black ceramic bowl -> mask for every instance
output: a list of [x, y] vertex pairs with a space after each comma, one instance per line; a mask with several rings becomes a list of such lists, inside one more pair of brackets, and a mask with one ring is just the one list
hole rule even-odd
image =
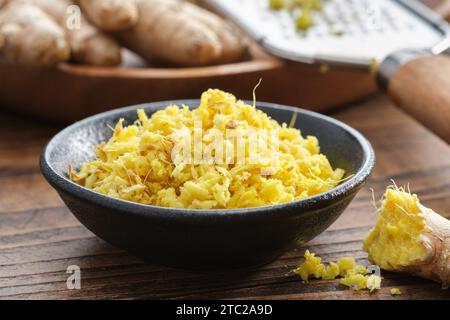
[[296, 242], [307, 242], [325, 230], [336, 220], [358, 192], [372, 171], [375, 159], [371, 145], [359, 132], [338, 121], [316, 113], [295, 108], [259, 102], [258, 107], [278, 121], [289, 123], [294, 113], [298, 113], [297, 128], [301, 129], [303, 135], [314, 135], [318, 137], [322, 151], [329, 159], [333, 167], [343, 168], [351, 178], [332, 190], [307, 199], [279, 205], [237, 210], [199, 210], [177, 209], [144, 205], [116, 199], [91, 191], [70, 181], [66, 174], [69, 163], [75, 168], [94, 157], [94, 146], [110, 137], [111, 131], [108, 125], [113, 125], [121, 118], [125, 118], [127, 124], [134, 122], [137, 108], [144, 108], [149, 115], [171, 103], [184, 104], [194, 107], [198, 106], [198, 100], [153, 103], [106, 112], [75, 123], [58, 134], [48, 143], [41, 157], [41, 169], [44, 176], [55, 189], [79, 221], [99, 237], [112, 244], [127, 250], [153, 263], [184, 269], [222, 269], [246, 267], [270, 262]]

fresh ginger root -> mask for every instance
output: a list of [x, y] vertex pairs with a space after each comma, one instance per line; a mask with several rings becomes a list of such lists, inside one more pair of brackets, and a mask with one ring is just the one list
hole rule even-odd
[[67, 23], [69, 15], [67, 9], [75, 3], [70, 0], [5, 0], [9, 2], [23, 1], [37, 6], [51, 17], [65, 30], [71, 51], [71, 59], [76, 62], [90, 65], [111, 66], [121, 64], [121, 48], [115, 40], [98, 29], [94, 26], [81, 13], [80, 20], [80, 28], [69, 28]]
[[[56, 29], [56, 25], [66, 33], [64, 37], [70, 48], [70, 56], [72, 61], [83, 64], [105, 66], [113, 66], [121, 64], [121, 48], [116, 39], [101, 30], [115, 32], [118, 39], [130, 49], [149, 61], [160, 61], [168, 64], [182, 66], [202, 66], [235, 62], [241, 60], [248, 51], [247, 45], [235, 27], [214, 14], [191, 3], [179, 0], [0, 0], [0, 6], [18, 2], [34, 5], [48, 15], [48, 20], [53, 20], [51, 29]], [[7, 37], [4, 30], [0, 35], [0, 53], [4, 61], [13, 60], [19, 64], [53, 65], [60, 61], [67, 61], [67, 54], [55, 57], [55, 43], [59, 46], [63, 41], [55, 41], [47, 45], [48, 52], [39, 54], [44, 61], [36, 61], [31, 56], [45, 50], [46, 41], [50, 42], [50, 37], [42, 34], [50, 30], [41, 27], [25, 35], [19, 35], [17, 28], [12, 30], [8, 24]], [[32, 35], [38, 41], [34, 43], [21, 41]], [[22, 32], [36, 22], [28, 22], [21, 26]], [[75, 3], [79, 4], [84, 10], [77, 15]], [[79, 21], [79, 26], [69, 22]], [[20, 19], [25, 14], [20, 14], [16, 19]], [[9, 21], [17, 17], [8, 17]], [[45, 19], [39, 18], [40, 24]], [[71, 7], [76, 10], [70, 12]], [[53, 36], [57, 34], [52, 30]]]
[[103, 30], [110, 31], [122, 31], [131, 28], [137, 23], [138, 17], [138, 9], [135, 0], [78, 0], [79, 4], [92, 22], [98, 27]]
[[406, 272], [442, 283], [445, 289], [450, 283], [450, 221], [436, 213], [432, 210], [421, 205], [417, 196], [397, 187], [391, 187], [386, 190], [382, 203], [381, 212], [375, 227], [369, 233], [364, 241], [364, 249], [368, 254], [369, 260], [384, 269], [390, 271]]
[[39, 8], [33, 5], [16, 0], [5, 5], [6, 1], [0, 3], [5, 6], [0, 9], [0, 60], [8, 63], [24, 65], [45, 66], [52, 66], [69, 59], [70, 50], [63, 29], [58, 26], [48, 15]]
[[210, 30], [216, 34], [222, 46], [222, 55], [213, 63], [220, 64], [224, 64], [238, 61], [242, 59], [247, 49], [247, 44], [240, 35], [238, 29], [218, 16], [208, 11], [203, 10], [194, 5], [185, 5], [185, 12], [191, 16], [191, 19], [196, 20], [202, 23]]
[[148, 60], [156, 59], [173, 65], [192, 66], [200, 66], [234, 61], [242, 57], [246, 49], [244, 44], [229, 25], [213, 14], [188, 2], [176, 0], [137, 0], [139, 15], [138, 23], [132, 28], [123, 32], [119, 33], [118, 37], [125, 46]]
[[121, 63], [121, 49], [118, 43], [111, 37], [102, 32], [88, 21], [82, 12], [80, 18], [80, 28], [70, 28], [67, 24], [68, 18], [67, 9], [75, 3], [70, 0], [27, 0], [38, 6], [54, 18], [59, 24], [65, 28], [69, 41], [73, 61], [83, 64], [105, 66], [113, 66]]
[[362, 265], [357, 265], [354, 258], [348, 257], [342, 257], [336, 262], [330, 262], [328, 266], [323, 265], [321, 257], [316, 257], [314, 253], [311, 253], [307, 250], [304, 255], [305, 261], [297, 268], [292, 271], [299, 275], [304, 282], [308, 282], [309, 278], [313, 277], [317, 279], [330, 280], [340, 278], [340, 284], [350, 287], [357, 290], [367, 289], [371, 291], [380, 289], [381, 285], [381, 277], [376, 275], [368, 274], [368, 271], [366, 267]]

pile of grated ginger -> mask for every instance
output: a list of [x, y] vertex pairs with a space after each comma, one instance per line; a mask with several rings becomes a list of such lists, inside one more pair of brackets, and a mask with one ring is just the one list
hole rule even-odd
[[[74, 182], [98, 192], [112, 197], [155, 206], [197, 209], [221, 209], [244, 208], [278, 204], [306, 198], [325, 192], [335, 187], [342, 181], [345, 172], [341, 169], [333, 169], [326, 156], [320, 153], [319, 142], [315, 136], [303, 137], [300, 131], [285, 124], [280, 124], [255, 106], [236, 99], [233, 95], [219, 90], [211, 89], [202, 94], [200, 105], [195, 110], [185, 106], [170, 105], [148, 117], [143, 110], [137, 110], [138, 120], [133, 124], [125, 126], [123, 118], [116, 124], [111, 138], [97, 146], [94, 160], [83, 164], [78, 172], [69, 168], [69, 176]], [[198, 162], [180, 161], [178, 152], [174, 152], [179, 142], [186, 137], [192, 137], [192, 153], [196, 150], [208, 150], [213, 142], [213, 133], [228, 131], [234, 132], [239, 139], [223, 139], [219, 147], [223, 150], [236, 150], [239, 146], [244, 147], [243, 156], [245, 161], [238, 161], [236, 153], [230, 153], [232, 158], [219, 164], [216, 160]], [[254, 150], [250, 149], [253, 137], [248, 133], [257, 130], [265, 130], [269, 137], [276, 131], [277, 142], [276, 149], [274, 139], [268, 139], [266, 148]], [[200, 139], [195, 139], [199, 128], [203, 134]], [[200, 123], [200, 128], [194, 126]]]

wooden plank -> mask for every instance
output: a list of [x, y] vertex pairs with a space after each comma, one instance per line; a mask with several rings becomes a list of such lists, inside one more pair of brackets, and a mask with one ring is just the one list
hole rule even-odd
[[[370, 204], [372, 198], [371, 187], [378, 198], [393, 178], [399, 185], [410, 183], [413, 190], [418, 193], [425, 204], [450, 218], [450, 147], [402, 112], [393, 107], [386, 99], [378, 96], [342, 110], [333, 115], [364, 133], [372, 143], [377, 153], [377, 166], [371, 179], [336, 223], [321, 235], [306, 245], [294, 248], [272, 263], [257, 269], [240, 271], [208, 273], [185, 272], [148, 264], [100, 240], [78, 223], [56, 194], [40, 175], [37, 163], [39, 155], [46, 141], [59, 129], [51, 124], [37, 123], [33, 120], [6, 113], [0, 114], [0, 235], [0, 299], [63, 299], [72, 298], [95, 299], [182, 299], [186, 298], [241, 299], [391, 299], [390, 288], [399, 287], [404, 294], [393, 299], [450, 299], [450, 291], [441, 290], [440, 286], [432, 282], [402, 274], [384, 273], [383, 288], [377, 293], [357, 292], [344, 288], [335, 281], [312, 281], [305, 285], [289, 272], [300, 263], [305, 249], [311, 249], [326, 260], [334, 260], [343, 255], [355, 256], [360, 263], [368, 264], [366, 255], [361, 248], [361, 241], [376, 218]], [[82, 271], [82, 290], [69, 291], [66, 286], [66, 267], [74, 264], [80, 266]]]

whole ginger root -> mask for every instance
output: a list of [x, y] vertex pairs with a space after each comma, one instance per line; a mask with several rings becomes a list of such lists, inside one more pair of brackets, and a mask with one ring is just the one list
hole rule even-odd
[[119, 44], [110, 36], [100, 30], [87, 20], [83, 13], [81, 13], [80, 20], [80, 28], [69, 28], [67, 23], [69, 15], [67, 11], [69, 7], [75, 4], [72, 0], [25, 0], [39, 7], [53, 18], [61, 26], [65, 28], [71, 49], [71, 57], [73, 61], [83, 64], [105, 66], [113, 66], [121, 64], [121, 49]]
[[[70, 55], [72, 61], [84, 64], [106, 66], [114, 66], [121, 63], [121, 48], [115, 39], [103, 32], [92, 24], [85, 18], [82, 12], [80, 16], [80, 28], [70, 28], [67, 22], [69, 18], [68, 8], [76, 4], [70, 0], [0, 0], [4, 7], [2, 11], [6, 10], [6, 5], [17, 3], [24, 3], [31, 5], [40, 9], [56, 24], [65, 31], [65, 36], [70, 47]], [[26, 44], [22, 41], [18, 47], [22, 50], [26, 50]], [[42, 44], [42, 40], [36, 34], [35, 41]], [[14, 15], [22, 16], [23, 15], [15, 11]], [[47, 48], [51, 51], [51, 45]], [[22, 63], [19, 59], [18, 64]], [[44, 20], [41, 17], [40, 21]]]
[[[235, 27], [218, 16], [189, 2], [181, 0], [0, 0], [0, 8], [11, 3], [26, 3], [42, 10], [41, 15], [47, 15], [47, 19], [39, 18], [41, 25], [30, 33], [18, 36], [13, 40], [10, 26], [6, 29], [8, 36], [3, 32], [0, 36], [0, 45], [2, 49], [3, 60], [13, 60], [19, 64], [53, 65], [67, 60], [67, 54], [55, 53], [55, 42], [61, 45], [62, 41], [50, 41], [49, 35], [44, 34], [52, 28], [53, 37], [64, 38], [70, 48], [71, 61], [82, 64], [104, 66], [115, 66], [121, 64], [121, 47], [115, 38], [105, 32], [112, 32], [122, 44], [149, 61], [158, 61], [179, 67], [203, 66], [236, 62], [241, 60], [248, 53], [248, 46]], [[48, 51], [41, 53], [43, 61], [33, 61], [38, 59], [28, 57], [38, 51], [34, 47], [30, 51], [31, 43], [21, 40], [32, 34], [42, 51], [46, 44]], [[24, 27], [29, 28], [35, 23], [27, 21], [21, 29], [24, 33]], [[43, 20], [48, 20], [47, 25], [53, 27], [45, 29], [42, 25]], [[60, 30], [66, 35], [56, 35], [55, 31], [59, 25]], [[74, 20], [73, 16], [77, 16], [78, 25], [67, 23]], [[17, 19], [22, 19], [23, 14], [18, 14]], [[8, 17], [10, 21], [17, 17]]]
[[162, 61], [173, 65], [188, 66], [201, 66], [240, 60], [246, 51], [246, 45], [234, 29], [226, 22], [212, 13], [185, 1], [173, 0], [135, 0], [138, 6], [139, 16], [137, 24], [130, 29], [118, 34], [120, 41], [127, 47], [148, 60]]
[[204, 24], [205, 26], [216, 34], [222, 46], [222, 55], [215, 63], [219, 64], [220, 63], [224, 64], [239, 61], [245, 53], [247, 49], [247, 44], [241, 36], [238, 29], [218, 16], [208, 11], [201, 9], [194, 5], [187, 5], [185, 11], [185, 12], [191, 16], [191, 19], [196, 20]]
[[364, 249], [368, 254], [369, 260], [385, 270], [392, 271], [406, 272], [439, 282], [446, 288], [450, 285], [450, 221], [420, 203], [417, 196], [398, 187], [391, 187], [386, 190], [378, 220], [375, 226], [369, 233], [364, 241]]
[[77, 2], [81, 7], [91, 21], [98, 27], [103, 30], [110, 31], [122, 31], [131, 28], [137, 23], [138, 17], [138, 9], [135, 0], [78, 0]]
[[0, 60], [12, 64], [43, 66], [52, 66], [64, 61], [68, 60], [70, 53], [68, 43], [63, 29], [58, 26], [48, 15], [39, 8], [26, 2], [16, 1], [7, 4], [3, 1], [0, 12]]

